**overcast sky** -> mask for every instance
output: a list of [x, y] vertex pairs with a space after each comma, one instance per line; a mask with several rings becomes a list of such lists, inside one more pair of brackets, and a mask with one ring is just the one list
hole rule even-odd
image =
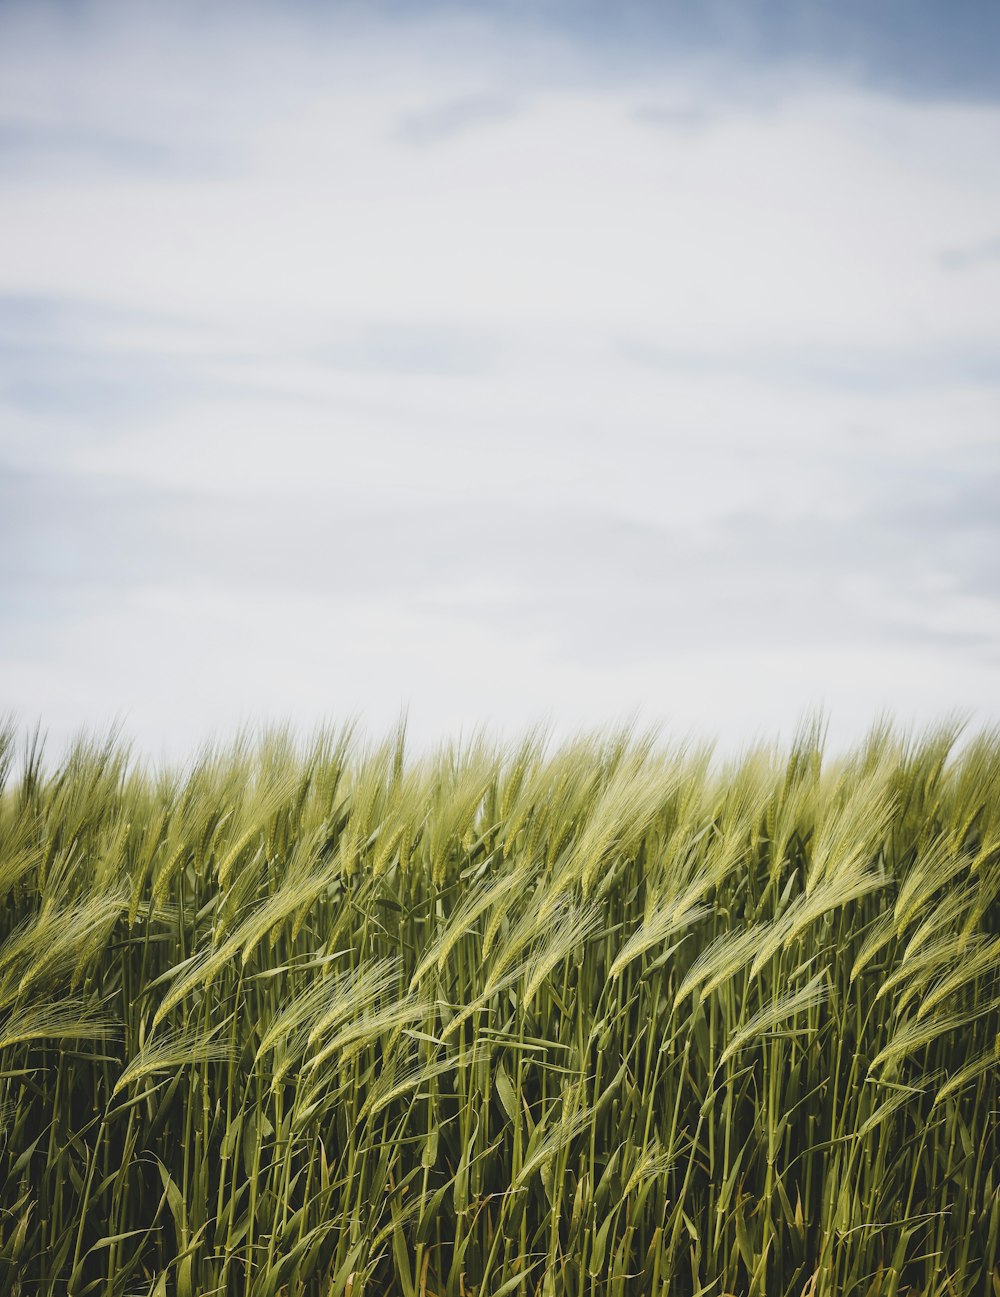
[[174, 755], [241, 722], [290, 721], [302, 729], [355, 714], [377, 735], [406, 707], [418, 744], [484, 724], [505, 733], [547, 716], [559, 733], [630, 717], [734, 744], [789, 731], [808, 708], [826, 707], [835, 740], [853, 738], [882, 710], [921, 724], [959, 708], [980, 725], [1000, 719], [1000, 6], [974, 3], [704, 4], [69, 5], [0, 5], [0, 703], [62, 743], [80, 727], [119, 721], [145, 752]]

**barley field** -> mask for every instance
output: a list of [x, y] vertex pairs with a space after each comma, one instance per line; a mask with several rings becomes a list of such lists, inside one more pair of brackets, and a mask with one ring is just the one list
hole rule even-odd
[[402, 727], [381, 743], [362, 743], [348, 726], [304, 744], [279, 731], [205, 750], [182, 770], [144, 767], [116, 739], [83, 741], [50, 768], [39, 743], [8, 725], [0, 742], [0, 1293], [9, 1294], [289, 1297], [579, 1297], [644, 1294], [716, 1297], [977, 1297], [1000, 1292], [1000, 734], [962, 735], [951, 725], [913, 737], [882, 723], [848, 756], [824, 755], [822, 725], [808, 723], [784, 750], [762, 746], [730, 761], [626, 728], [555, 745], [540, 730], [506, 746], [481, 736], [418, 758], [407, 752]]

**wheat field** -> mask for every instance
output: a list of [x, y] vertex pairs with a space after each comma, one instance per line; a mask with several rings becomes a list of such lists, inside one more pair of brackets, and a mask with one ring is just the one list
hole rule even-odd
[[809, 723], [785, 749], [761, 746], [728, 761], [625, 728], [554, 745], [541, 730], [506, 745], [481, 736], [418, 758], [408, 753], [402, 726], [382, 743], [362, 743], [349, 726], [304, 744], [279, 731], [204, 750], [182, 770], [145, 767], [117, 739], [81, 741], [50, 769], [40, 744], [7, 725], [0, 743], [0, 1293], [281, 1297], [659, 1296], [719, 1297], [975, 1297], [1000, 1292], [1000, 735], [945, 725], [914, 738], [881, 723], [846, 757], [824, 754], [822, 725]]

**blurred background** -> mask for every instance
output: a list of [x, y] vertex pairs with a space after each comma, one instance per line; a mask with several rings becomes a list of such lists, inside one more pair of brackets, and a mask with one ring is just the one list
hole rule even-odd
[[737, 745], [789, 732], [806, 710], [825, 708], [835, 743], [856, 738], [882, 710], [919, 725], [957, 709], [981, 725], [1000, 715], [1000, 5], [963, 0], [704, 3], [75, 4], [9, 1], [0, 6], [0, 701], [61, 746], [80, 728], [119, 722], [144, 753], [172, 757], [238, 725], [287, 721], [303, 731], [356, 714], [377, 735], [406, 710], [416, 746], [485, 726], [502, 735], [547, 717], [558, 734], [628, 718]]

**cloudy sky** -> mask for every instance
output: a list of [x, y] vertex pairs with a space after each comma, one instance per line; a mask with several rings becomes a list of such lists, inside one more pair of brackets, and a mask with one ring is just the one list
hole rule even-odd
[[302, 728], [356, 714], [378, 734], [406, 708], [418, 744], [484, 724], [504, 733], [546, 716], [561, 733], [628, 717], [737, 744], [788, 730], [808, 708], [826, 707], [833, 739], [851, 739], [882, 710], [921, 724], [958, 708], [980, 725], [1000, 717], [1000, 7], [932, 0], [670, 4], [508, 3], [337, 5], [8, 3], [0, 8], [0, 707], [46, 727], [53, 742], [116, 719], [146, 752], [176, 754], [239, 723], [287, 720]]

